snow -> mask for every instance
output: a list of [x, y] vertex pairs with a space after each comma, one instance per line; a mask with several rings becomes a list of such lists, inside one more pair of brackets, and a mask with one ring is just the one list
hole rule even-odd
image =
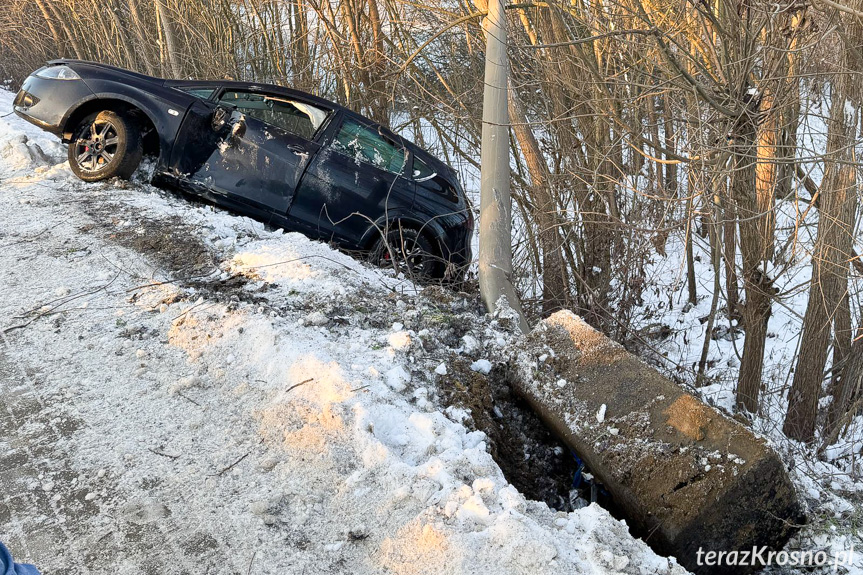
[[602, 404], [598, 410], [596, 414], [596, 419], [598, 423], [604, 423], [607, 408], [606, 404]]
[[478, 341], [474, 336], [468, 334], [462, 337], [462, 350], [466, 353], [470, 354], [476, 351], [481, 347]]
[[[85, 184], [75, 179], [63, 161], [64, 149], [56, 140], [14, 117], [0, 118], [0, 196], [5, 224], [0, 231], [3, 329], [15, 327], [0, 337], [0, 359], [21, 368], [2, 383], [4, 394], [25, 394], [47, 404], [46, 415], [31, 413], [27, 425], [55, 425], [66, 420], [78, 422], [47, 459], [38, 460], [39, 477], [22, 472], [21, 482], [57, 494], [48, 514], [38, 508], [21, 512], [0, 525], [0, 540], [28, 541], [28, 526], [75, 524], [76, 535], [60, 530], [62, 548], [42, 548], [35, 537], [15, 558], [36, 562], [46, 571], [88, 572], [81, 559], [97, 541], [113, 574], [133, 574], [147, 561], [163, 561], [157, 570], [222, 573], [254, 572], [449, 573], [459, 574], [516, 573], [685, 573], [674, 561], [658, 556], [629, 534], [625, 525], [594, 504], [566, 514], [525, 498], [508, 483], [488, 451], [484, 434], [466, 428], [466, 410], [440, 407], [435, 374], [447, 373], [439, 355], [416, 365], [420, 345], [411, 325], [423, 296], [415, 286], [297, 234], [268, 231], [258, 222], [188, 201], [143, 184], [116, 182]], [[198, 268], [167, 267], [164, 251], [199, 245], [212, 261], [193, 260]], [[399, 326], [372, 322], [361, 308], [388, 305]], [[191, 557], [185, 542], [202, 537], [219, 552]], [[169, 231], [187, 235], [151, 252], [141, 245]], [[481, 350], [480, 333], [463, 337], [448, 353]], [[0, 436], [0, 454], [23, 448]], [[0, 115], [10, 107], [12, 94], [0, 91]], [[479, 359], [471, 367], [488, 374], [492, 362]], [[85, 512], [70, 492], [81, 488]], [[500, 345], [499, 334], [493, 333], [489, 345]]]
[[401, 330], [388, 335], [387, 340], [391, 348], [395, 350], [406, 350], [410, 345], [412, 340], [410, 334], [406, 331]]
[[486, 359], [479, 359], [471, 364], [470, 369], [477, 372], [484, 374], [489, 374], [492, 368], [492, 365], [490, 361]]

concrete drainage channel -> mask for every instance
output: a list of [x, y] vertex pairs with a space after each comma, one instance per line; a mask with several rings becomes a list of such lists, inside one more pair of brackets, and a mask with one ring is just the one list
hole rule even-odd
[[596, 484], [592, 490], [591, 473], [573, 452], [540, 418], [530, 405], [513, 391], [513, 378], [516, 374], [512, 367], [502, 364], [495, 366], [487, 376], [470, 369], [470, 360], [454, 355], [448, 365], [448, 373], [442, 380], [443, 400], [447, 405], [468, 410], [471, 419], [467, 424], [487, 435], [489, 451], [502, 470], [507, 480], [528, 498], [546, 503], [552, 509], [567, 512], [585, 506], [594, 501], [619, 516], [607, 492]]
[[631, 532], [661, 554], [674, 556], [680, 564], [698, 575], [718, 575], [755, 572], [762, 565], [706, 565], [698, 553], [757, 549], [780, 550], [806, 519], [782, 460], [767, 444], [742, 425], [705, 404], [569, 312], [557, 312], [514, 348], [507, 350], [511, 360], [484, 376], [471, 371], [468, 363], [453, 358], [451, 376], [444, 386], [446, 403], [470, 409], [473, 425], [489, 437], [490, 449], [508, 480], [523, 493], [560, 511], [571, 511], [591, 499], [589, 485], [573, 486], [580, 460], [609, 494], [600, 491], [597, 502], [628, 523]]

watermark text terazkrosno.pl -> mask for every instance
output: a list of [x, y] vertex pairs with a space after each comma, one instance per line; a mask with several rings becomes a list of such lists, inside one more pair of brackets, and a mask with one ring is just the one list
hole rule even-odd
[[832, 566], [834, 570], [841, 566], [851, 566], [854, 562], [854, 548], [839, 551], [832, 555], [823, 550], [819, 551], [812, 550], [806, 551], [797, 550], [789, 551], [778, 551], [770, 550], [765, 546], [760, 547], [754, 546], [750, 549], [729, 551], [704, 550], [701, 546], [696, 553], [697, 566], [765, 567], [770, 566], [808, 567]]

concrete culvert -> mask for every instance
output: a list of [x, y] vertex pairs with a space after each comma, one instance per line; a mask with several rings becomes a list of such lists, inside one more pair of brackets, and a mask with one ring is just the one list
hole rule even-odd
[[806, 518], [782, 461], [772, 449], [744, 426], [705, 404], [569, 312], [558, 312], [543, 322], [515, 352], [517, 358], [511, 384], [545, 422], [586, 463], [606, 487], [636, 536], [641, 536], [658, 553], [675, 556], [683, 566], [699, 575], [739, 574], [754, 571], [756, 566], [707, 565], [698, 560], [698, 551], [750, 551], [755, 548], [781, 549]]

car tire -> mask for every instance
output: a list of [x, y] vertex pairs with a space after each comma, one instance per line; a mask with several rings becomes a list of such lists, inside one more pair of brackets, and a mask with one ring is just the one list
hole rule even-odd
[[386, 237], [386, 243], [381, 237], [372, 251], [373, 261], [378, 265], [385, 268], [392, 268], [394, 259], [398, 270], [404, 272], [408, 278], [423, 279], [441, 278], [442, 262], [432, 244], [426, 236], [411, 228], [398, 226], [391, 228]]
[[124, 179], [130, 178], [140, 164], [143, 154], [143, 140], [138, 126], [130, 117], [106, 110], [90, 116], [81, 122], [74, 132], [68, 150], [68, 160], [73, 173], [83, 181], [94, 182], [117, 177]]

